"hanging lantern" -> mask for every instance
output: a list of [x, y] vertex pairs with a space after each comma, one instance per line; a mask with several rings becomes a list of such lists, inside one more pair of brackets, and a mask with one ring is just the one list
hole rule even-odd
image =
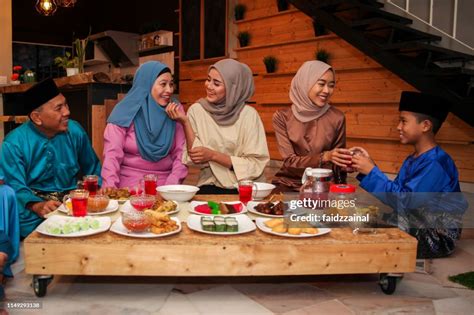
[[72, 7], [76, 4], [77, 0], [58, 0], [56, 1], [58, 6], [66, 8]]
[[57, 4], [56, 6], [55, 0], [38, 0], [35, 6], [37, 11], [41, 14], [46, 16], [50, 16], [54, 14], [55, 13], [57, 9]]

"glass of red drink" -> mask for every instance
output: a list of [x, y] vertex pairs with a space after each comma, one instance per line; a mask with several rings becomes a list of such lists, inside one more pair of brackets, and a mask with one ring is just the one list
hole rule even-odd
[[143, 187], [142, 183], [140, 184], [139, 184], [132, 186], [129, 190], [131, 196], [136, 195], [142, 195], [144, 191], [143, 192]]
[[83, 189], [89, 191], [90, 195], [94, 195], [97, 193], [98, 187], [98, 176], [96, 175], [87, 175], [83, 177]]
[[87, 214], [87, 209], [88, 203], [89, 191], [88, 191], [84, 189], [78, 189], [70, 192], [70, 194], [65, 196], [63, 200], [64, 204], [65, 204], [68, 199], [71, 199], [72, 205], [72, 215], [76, 217], [80, 217], [88, 215]]
[[142, 211], [146, 209], [152, 209], [153, 206], [156, 200], [155, 196], [146, 194], [141, 194], [143, 195], [132, 195], [130, 198], [130, 202], [133, 207], [134, 208], [139, 211]]
[[140, 182], [144, 182], [142, 186], [144, 187], [145, 194], [151, 195], [155, 195], [157, 194], [156, 187], [157, 189], [158, 176], [154, 174], [146, 174], [148, 175], [144, 175], [143, 180]]
[[238, 183], [239, 198], [242, 203], [246, 205], [251, 199], [252, 201], [252, 192], [255, 187], [256, 190], [256, 185], [254, 184], [252, 180], [240, 180]]

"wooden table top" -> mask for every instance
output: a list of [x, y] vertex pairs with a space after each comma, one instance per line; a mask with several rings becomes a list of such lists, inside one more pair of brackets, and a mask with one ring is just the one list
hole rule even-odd
[[[417, 242], [415, 238], [397, 228], [384, 228], [376, 229], [376, 233], [359, 233], [354, 235], [349, 227], [345, 228], [333, 228], [329, 234], [315, 237], [303, 238], [291, 238], [278, 236], [265, 233], [259, 230], [243, 234], [229, 236], [211, 235], [192, 231], [184, 223], [181, 233], [165, 237], [149, 238], [145, 239], [122, 236], [109, 231], [100, 234], [84, 237], [72, 238], [52, 237], [43, 235], [35, 231], [25, 239], [25, 243], [38, 244], [38, 243], [49, 244], [83, 244], [87, 243], [94, 244], [114, 244], [118, 243], [127, 244], [156, 244], [177, 245], [204, 244], [208, 245], [217, 244], [249, 245], [268, 244], [277, 244], [312, 245], [316, 243], [321, 244], [332, 245], [339, 244], [343, 245], [352, 244], [403, 243], [412, 244]], [[227, 201], [238, 200], [238, 195], [198, 195], [192, 200], [201, 201], [211, 200], [218, 201]]]

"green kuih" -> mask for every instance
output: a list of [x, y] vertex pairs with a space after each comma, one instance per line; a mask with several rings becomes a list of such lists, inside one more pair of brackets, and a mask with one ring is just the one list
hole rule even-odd
[[220, 216], [216, 216], [214, 219], [215, 227], [215, 231], [218, 232], [226, 232], [226, 225], [224, 217]]
[[226, 228], [226, 232], [238, 232], [238, 222], [235, 218], [231, 217], [225, 219]]
[[201, 223], [203, 231], [214, 232], [216, 228], [215, 223], [212, 221], [202, 220]]

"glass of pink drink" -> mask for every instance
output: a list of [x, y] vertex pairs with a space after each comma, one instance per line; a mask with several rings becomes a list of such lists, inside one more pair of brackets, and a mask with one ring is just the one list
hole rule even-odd
[[83, 177], [83, 179], [82, 184], [84, 189], [88, 191], [90, 195], [94, 195], [97, 193], [98, 187], [98, 176], [96, 175], [87, 175]]
[[240, 180], [238, 183], [239, 198], [242, 203], [246, 205], [248, 202], [252, 200], [252, 193], [255, 185], [252, 180]]
[[65, 196], [63, 200], [64, 204], [65, 204], [68, 199], [71, 199], [72, 205], [72, 215], [76, 217], [80, 217], [88, 215], [87, 214], [87, 207], [88, 203], [89, 191], [88, 191], [84, 189], [78, 189], [70, 192], [70, 194]]
[[158, 176], [154, 174], [146, 174], [148, 175], [144, 175], [143, 180], [142, 180], [145, 193], [146, 194], [151, 195], [155, 195], [157, 194], [156, 187], [157, 189]]

